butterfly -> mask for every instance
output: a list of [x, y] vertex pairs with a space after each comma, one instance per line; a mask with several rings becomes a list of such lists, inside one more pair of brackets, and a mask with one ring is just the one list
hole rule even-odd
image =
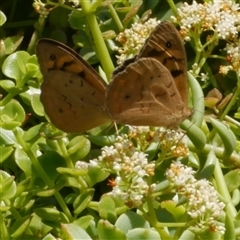
[[48, 39], [40, 39], [36, 48], [36, 52], [40, 66], [44, 79], [41, 89], [41, 100], [47, 114], [55, 126], [64, 131], [69, 132], [82, 132], [111, 121], [124, 124], [143, 126], [160, 126], [171, 127], [179, 125], [182, 121], [190, 116], [192, 111], [187, 106], [187, 63], [185, 50], [181, 39], [178, 32], [170, 22], [161, 22], [154, 30], [146, 41], [141, 51], [135, 58], [127, 60], [113, 72], [111, 81], [108, 86], [95, 70], [89, 65], [74, 51], [68, 47], [58, 42]]

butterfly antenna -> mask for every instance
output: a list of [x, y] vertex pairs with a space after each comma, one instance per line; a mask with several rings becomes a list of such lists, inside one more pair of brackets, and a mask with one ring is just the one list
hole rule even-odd
[[116, 132], [117, 135], [119, 135], [119, 132], [116, 122], [113, 122]]

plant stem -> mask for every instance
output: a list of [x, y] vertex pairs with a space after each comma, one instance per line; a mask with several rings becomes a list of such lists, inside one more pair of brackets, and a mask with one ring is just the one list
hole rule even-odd
[[178, 14], [176, 6], [173, 0], [167, 0], [168, 3], [175, 16], [179, 15]]
[[238, 81], [237, 88], [229, 103], [222, 114], [219, 119], [222, 120], [223, 120], [228, 113], [232, 108], [232, 107], [235, 103], [240, 94], [240, 80], [238, 77]]
[[[34, 167], [45, 182], [49, 188], [54, 188], [55, 184], [48, 176], [42, 167], [38, 160], [33, 153], [27, 146], [19, 132], [16, 127], [16, 129], [13, 130], [13, 132], [18, 142], [22, 147], [25, 152], [31, 161]], [[55, 192], [54, 195], [56, 199], [61, 207], [66, 216], [68, 217], [69, 221], [72, 221], [72, 216], [68, 208], [67, 207], [65, 202], [59, 192]]]
[[237, 213], [236, 209], [235, 208], [231, 202], [231, 197], [227, 188], [225, 180], [218, 160], [217, 159], [214, 170], [214, 175], [216, 182], [218, 190], [219, 193], [226, 199], [228, 203], [226, 207], [229, 215], [233, 218], [234, 218]]
[[94, 41], [96, 45], [95, 44], [96, 53], [100, 60], [106, 75], [109, 80], [114, 68], [114, 66], [111, 59], [107, 48], [105, 43], [101, 32], [95, 16], [93, 13], [89, 12], [91, 2], [88, 0], [82, 0], [81, 3], [82, 9], [85, 14], [86, 14], [86, 18], [90, 29], [93, 36]]
[[120, 32], [121, 31], [123, 30], [123, 26], [122, 23], [119, 18], [117, 14], [115, 9], [113, 7], [111, 3], [109, 6], [109, 10], [112, 16], [112, 17], [114, 20]]

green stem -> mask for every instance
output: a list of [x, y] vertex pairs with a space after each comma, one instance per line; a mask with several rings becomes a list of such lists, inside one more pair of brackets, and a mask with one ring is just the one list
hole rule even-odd
[[17, 28], [22, 27], [33, 26], [36, 22], [36, 20], [26, 20], [26, 21], [10, 22], [6, 22], [6, 24], [4, 24], [4, 29], [11, 28]]
[[[223, 112], [219, 118], [219, 120], [223, 120], [227, 114], [231, 109], [232, 107], [235, 103], [240, 94], [240, 79], [238, 79], [238, 82], [237, 89], [234, 94], [226, 108], [225, 108]], [[214, 135], [215, 135], [216, 131], [214, 128], [209, 135], [208, 138], [209, 140], [213, 139]]]
[[[65, 160], [67, 164], [67, 167], [71, 169], [74, 169], [75, 168], [69, 155], [66, 148], [64, 143], [63, 143], [62, 139], [58, 139], [58, 144], [61, 150], [62, 155]], [[80, 177], [79, 177], [76, 179], [81, 187], [81, 189], [86, 189], [88, 187], [85, 181]]]
[[109, 6], [109, 10], [112, 16], [112, 17], [116, 24], [119, 30], [119, 31], [123, 31], [124, 28], [120, 19], [119, 18], [117, 13], [116, 12], [116, 11], [112, 5], [111, 3]]
[[205, 63], [203, 67], [204, 70], [206, 70], [204, 71], [208, 73], [209, 80], [213, 86], [213, 87], [218, 88], [218, 84], [216, 80], [214, 75], [213, 74], [211, 69], [207, 63]]
[[226, 199], [228, 203], [226, 207], [229, 214], [233, 219], [237, 213], [236, 209], [235, 208], [231, 202], [231, 197], [227, 188], [225, 180], [218, 160], [217, 160], [215, 164], [214, 172], [214, 176], [216, 181], [217, 189], [218, 187], [218, 192]]
[[[210, 151], [214, 151], [214, 155], [215, 154], [217, 158], [223, 159], [224, 157], [224, 148], [218, 147], [214, 147], [213, 149], [213, 146], [209, 144], [206, 144], [204, 148], [200, 150], [201, 154], [208, 155]], [[229, 160], [234, 166], [239, 167], [240, 167], [240, 155], [236, 153], [233, 153], [229, 156]], [[189, 150], [197, 153], [200, 151], [190, 142], [189, 141], [188, 146]]]
[[11, 22], [16, 14], [16, 8], [18, 0], [17, 2], [17, 0], [13, 0], [12, 2], [11, 0], [11, 12], [9, 16], [8, 17], [8, 22]]
[[58, 144], [61, 150], [62, 155], [66, 162], [67, 166], [67, 167], [73, 169], [74, 167], [73, 163], [72, 162], [71, 158], [70, 158], [64, 143], [63, 144], [63, 140], [61, 139], [57, 139]]
[[168, 3], [170, 7], [173, 12], [173, 13], [176, 17], [178, 14], [178, 12], [175, 4], [173, 0], [167, 0]]
[[[45, 182], [49, 188], [54, 188], [55, 184], [52, 181], [48, 176], [42, 167], [38, 160], [33, 153], [27, 146], [25, 142], [17, 130], [16, 128], [13, 132], [18, 142], [22, 147], [25, 152], [31, 161], [34, 167]], [[73, 219], [70, 212], [65, 203], [61, 195], [57, 192], [54, 195], [57, 200], [63, 211], [70, 221]]]
[[72, 11], [76, 11], [76, 8], [71, 7], [65, 4], [62, 4], [58, 2], [58, 3], [50, 1], [51, 0], [47, 0], [46, 3], [46, 5], [51, 5], [56, 7], [60, 7], [71, 10]]
[[208, 59], [209, 58], [217, 59], [224, 60], [226, 61], [226, 57], [225, 56], [221, 56], [213, 54], [214, 55], [209, 55]]
[[[234, 119], [229, 116], [225, 115], [224, 120], [228, 121], [226, 122], [233, 124], [230, 126], [235, 125], [236, 125], [237, 128], [240, 128], [240, 122]], [[217, 114], [215, 115], [219, 115], [219, 110], [217, 108], [213, 108], [214, 112], [215, 113]]]
[[169, 227], [167, 228], [171, 227], [176, 228], [181, 227], [185, 227], [187, 226], [187, 222], [176, 222], [178, 223], [172, 222], [174, 223], [170, 222], [169, 223], [167, 222], [162, 223], [158, 222], [157, 225], [158, 228]]
[[16, 94], [9, 93], [2, 99], [4, 100], [0, 101], [0, 106], [4, 106], [10, 101], [11, 101]]
[[1, 239], [7, 240], [10, 239], [10, 235], [9, 234], [6, 226], [4, 220], [4, 218], [1, 211], [0, 213], [0, 230], [1, 228], [0, 235]]
[[[215, 41], [217, 41], [219, 38], [216, 33], [214, 36], [203, 45], [201, 51], [204, 51], [204, 49]], [[211, 51], [208, 52], [212, 52], [213, 48], [214, 48], [215, 44], [211, 46]]]
[[82, 0], [84, 1], [81, 1], [83, 10], [86, 15], [86, 18], [90, 29], [94, 39], [96, 52], [100, 60], [106, 75], [109, 80], [114, 68], [114, 66], [111, 59], [107, 48], [105, 43], [101, 32], [95, 16], [93, 13], [88, 13], [88, 9], [90, 9], [89, 5], [87, 5], [91, 3], [87, 0]]
[[238, 81], [237, 88], [229, 103], [225, 109], [224, 110], [222, 114], [219, 119], [222, 120], [223, 120], [228, 113], [231, 109], [232, 107], [236, 102], [240, 95], [240, 80], [238, 77]]

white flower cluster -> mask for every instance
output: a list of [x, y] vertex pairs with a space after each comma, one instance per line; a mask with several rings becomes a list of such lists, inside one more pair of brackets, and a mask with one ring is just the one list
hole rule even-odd
[[223, 235], [226, 229], [218, 223], [217, 220], [219, 218], [222, 211], [225, 206], [224, 203], [220, 202], [216, 190], [211, 186], [210, 182], [205, 179], [198, 180], [192, 175], [196, 172], [192, 168], [184, 165], [179, 161], [175, 161], [177, 162], [172, 163], [170, 167], [166, 172], [166, 178], [170, 181], [171, 185], [175, 188], [178, 194], [185, 196], [188, 201], [186, 206], [187, 212], [190, 216], [196, 223], [195, 227], [199, 228], [203, 230], [209, 228], [213, 231], [218, 232]]
[[126, 59], [133, 57], [139, 53], [149, 35], [160, 22], [154, 18], [151, 18], [143, 24], [141, 23], [133, 23], [131, 29], [126, 29], [117, 36], [116, 40], [120, 42], [122, 45], [122, 47], [116, 47], [115, 50], [117, 50], [120, 55], [116, 56], [118, 60], [118, 62], [117, 62], [119, 65], [123, 63]]
[[181, 32], [184, 37], [194, 36], [195, 33], [200, 33], [206, 31], [212, 31], [216, 33], [220, 39], [231, 39], [238, 34], [239, 26], [239, 21], [240, 15], [239, 10], [240, 8], [238, 4], [231, 0], [215, 0], [210, 2], [206, 2], [202, 4], [195, 1], [190, 5], [188, 3], [184, 3], [183, 6], [178, 9], [179, 16], [177, 18], [173, 17], [174, 21], [178, 22], [181, 27]]
[[[45, 3], [44, 3], [40, 0], [34, 0], [33, 6], [36, 12], [38, 12], [40, 15], [40, 19], [44, 20], [49, 14], [49, 13], [54, 7], [49, 4], [49, 5]], [[79, 6], [80, 3], [79, 0], [68, 0], [67, 2], [72, 3], [73, 7], [75, 7]], [[61, 4], [65, 4], [66, 3], [66, 0], [59, 0], [57, 1]]]
[[33, 6], [36, 12], [38, 12], [40, 16], [40, 19], [44, 19], [47, 18], [47, 17], [49, 14], [50, 9], [48, 9], [46, 8], [46, 4], [43, 3], [39, 0], [35, 0], [33, 4]]
[[165, 158], [166, 156], [169, 157], [178, 157], [183, 156], [181, 157], [188, 156], [189, 152], [189, 150], [187, 146], [187, 137], [183, 132], [176, 130], [171, 129], [167, 129], [159, 135], [160, 137], [160, 144], [161, 152], [160, 157]]
[[143, 127], [128, 126], [130, 131], [129, 136], [130, 138], [135, 140], [140, 147], [142, 151], [145, 151], [149, 146], [152, 142], [157, 143], [159, 144], [159, 148], [161, 149], [160, 157], [163, 159], [167, 156], [175, 157], [186, 156], [188, 155], [189, 151], [187, 147], [187, 139], [186, 134], [185, 136], [183, 132], [177, 130], [161, 128], [161, 127], [157, 128]]
[[72, 2], [75, 8], [76, 7], [80, 5], [80, 1], [78, 0], [69, 0], [67, 1], [71, 3]]
[[102, 152], [100, 156], [96, 159], [90, 161], [89, 165], [93, 167], [98, 167], [105, 171], [113, 173], [117, 175], [114, 181], [109, 182], [113, 189], [109, 194], [123, 199], [125, 203], [129, 206], [138, 206], [142, 204], [145, 197], [149, 194], [150, 188], [152, 189], [154, 187], [148, 185], [147, 181], [149, 177], [154, 175], [155, 166], [155, 162], [148, 163], [147, 155], [134, 147], [132, 142], [129, 140], [127, 135], [123, 136], [118, 136], [114, 145], [110, 146], [106, 146], [102, 148]]
[[240, 41], [237, 37], [236, 40], [232, 42], [227, 44], [225, 50], [226, 50], [228, 55], [228, 59], [231, 64], [231, 67], [228, 68], [236, 71], [239, 77], [240, 77]]

